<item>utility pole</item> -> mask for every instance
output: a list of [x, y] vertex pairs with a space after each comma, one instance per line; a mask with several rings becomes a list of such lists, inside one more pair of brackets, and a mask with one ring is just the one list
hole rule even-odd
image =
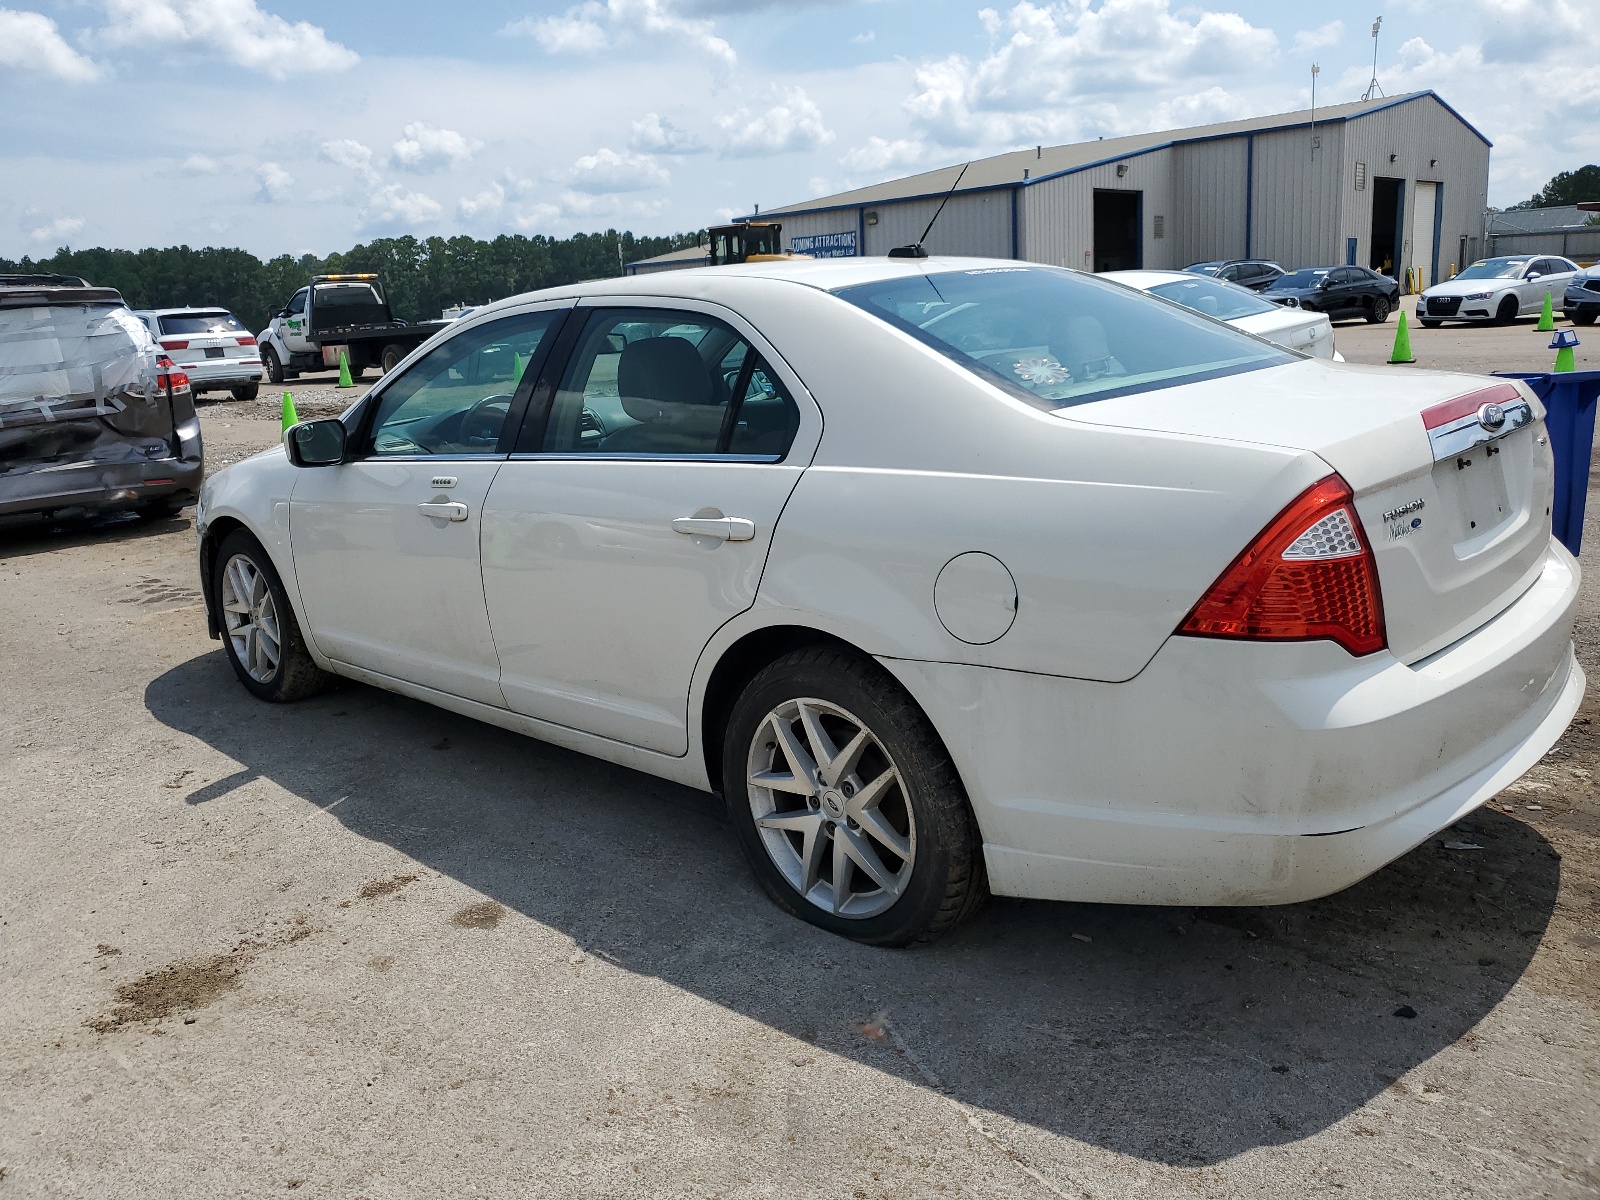
[[1372, 74], [1367, 91], [1362, 96], [1362, 101], [1370, 101], [1376, 96], [1384, 95], [1377, 77], [1378, 39], [1383, 18], [1380, 14], [1375, 20], [1371, 28], [1371, 34], [1374, 45]]

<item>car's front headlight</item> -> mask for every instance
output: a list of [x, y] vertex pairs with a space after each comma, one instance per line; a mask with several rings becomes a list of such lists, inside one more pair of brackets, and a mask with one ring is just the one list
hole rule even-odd
[[1299, 307], [1299, 302], [1297, 298], [1292, 296], [1290, 296], [1283, 299], [1282, 303], [1287, 307]]
[[1487, 292], [1483, 292], [1470, 294], [1464, 297], [1464, 300], [1468, 301], [1487, 300], [1493, 293]]

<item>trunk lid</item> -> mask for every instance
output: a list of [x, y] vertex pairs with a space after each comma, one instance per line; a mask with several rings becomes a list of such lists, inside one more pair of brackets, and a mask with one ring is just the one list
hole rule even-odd
[[[1537, 576], [1550, 539], [1553, 463], [1540, 402], [1523, 383], [1478, 376], [1312, 361], [1060, 409], [1063, 420], [1297, 448], [1315, 454], [1347, 480], [1377, 565], [1390, 651], [1403, 662], [1414, 662], [1457, 640], [1508, 607]], [[1499, 404], [1487, 425], [1478, 418], [1484, 404]]]

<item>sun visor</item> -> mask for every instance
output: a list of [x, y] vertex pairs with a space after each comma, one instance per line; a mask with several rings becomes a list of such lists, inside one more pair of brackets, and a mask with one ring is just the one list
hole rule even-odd
[[116, 415], [133, 404], [149, 404], [162, 393], [157, 384], [159, 350], [144, 324], [123, 305], [77, 304], [0, 308], [0, 427]]

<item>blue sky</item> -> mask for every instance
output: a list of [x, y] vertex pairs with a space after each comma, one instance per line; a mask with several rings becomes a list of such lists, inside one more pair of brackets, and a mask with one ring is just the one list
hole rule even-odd
[[1491, 204], [1521, 201], [1557, 171], [1600, 160], [1600, 2], [1593, 0], [1293, 0], [1186, 4], [1165, 0], [1066, 0], [1060, 3], [975, 3], [970, 0], [580, 0], [576, 3], [237, 0], [1, 0], [0, 34], [0, 256], [48, 253], [57, 246], [237, 245], [259, 254], [342, 249], [373, 236], [571, 232], [612, 227], [663, 233], [1020, 145], [1066, 142], [1301, 108], [1308, 102], [1311, 63], [1320, 63], [1319, 102], [1357, 99], [1370, 76], [1373, 13], [1384, 11], [1378, 77], [1387, 94], [1432, 87], [1492, 139]]

